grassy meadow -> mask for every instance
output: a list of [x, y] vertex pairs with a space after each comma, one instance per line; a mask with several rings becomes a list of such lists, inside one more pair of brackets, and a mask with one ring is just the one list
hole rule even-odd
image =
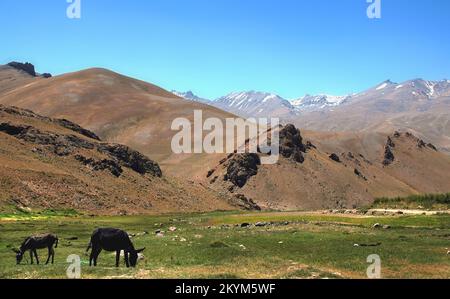
[[[80, 255], [82, 262], [82, 278], [366, 278], [367, 256], [377, 254], [381, 257], [383, 278], [450, 278], [450, 257], [447, 253], [450, 249], [450, 215], [419, 216], [367, 216], [352, 214], [330, 214], [299, 212], [222, 212], [203, 214], [150, 216], [94, 217], [82, 215], [69, 211], [66, 216], [63, 212], [47, 211], [39, 214], [21, 213], [0, 215], [0, 278], [66, 278], [67, 257], [72, 254]], [[126, 269], [122, 259], [120, 268], [114, 268], [115, 255], [111, 253], [101, 252], [98, 268], [90, 268], [85, 251], [92, 231], [98, 227], [115, 227], [123, 229], [132, 235], [136, 247], [146, 247], [143, 258], [135, 269]], [[29, 265], [24, 262], [19, 266], [15, 265], [15, 256], [11, 249], [18, 246], [27, 235], [49, 232], [57, 234], [60, 240], [56, 253], [55, 265]], [[48, 250], [42, 250], [38, 252], [42, 264], [46, 259]], [[375, 222], [390, 228], [372, 228]], [[259, 222], [272, 223], [261, 227], [253, 225]], [[244, 223], [250, 223], [250, 227], [240, 227]], [[157, 235], [156, 230], [161, 230], [163, 235]], [[176, 227], [176, 231], [170, 231], [169, 227]]]

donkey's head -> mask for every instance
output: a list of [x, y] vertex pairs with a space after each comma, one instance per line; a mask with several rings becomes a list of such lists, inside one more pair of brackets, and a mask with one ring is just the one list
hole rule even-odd
[[21, 250], [16, 249], [12, 249], [14, 250], [12, 251], [16, 253], [16, 262], [18, 266], [21, 262], [23, 258], [24, 254]]
[[131, 251], [129, 257], [130, 266], [135, 267], [136, 267], [138, 258], [138, 254], [144, 251], [145, 249], [146, 248], [141, 248], [143, 249], [135, 250]]

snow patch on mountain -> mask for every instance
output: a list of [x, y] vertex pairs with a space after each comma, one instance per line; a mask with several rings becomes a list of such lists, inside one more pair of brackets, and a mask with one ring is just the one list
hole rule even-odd
[[184, 92], [180, 92], [175, 90], [170, 91], [177, 96], [183, 98], [187, 100], [204, 103], [210, 103], [210, 100], [202, 98], [196, 95], [191, 91]]

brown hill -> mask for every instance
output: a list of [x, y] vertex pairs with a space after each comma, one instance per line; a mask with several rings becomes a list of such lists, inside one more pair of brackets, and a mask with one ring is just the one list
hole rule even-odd
[[219, 200], [217, 196], [198, 185], [178, 181], [162, 174], [159, 165], [138, 152], [122, 145], [101, 142], [95, 134], [67, 120], [55, 119], [40, 116], [30, 111], [0, 105], [0, 206], [2, 210], [18, 207], [34, 208], [73, 209], [91, 213], [108, 214], [159, 213], [179, 211], [201, 211], [232, 208], [225, 200]]
[[126, 144], [149, 156], [164, 165], [166, 160], [171, 164], [170, 160], [174, 159], [180, 164], [179, 157], [172, 158], [170, 144], [174, 133], [171, 129], [171, 122], [178, 117], [185, 117], [192, 120], [194, 110], [199, 109], [203, 111], [204, 117], [216, 117], [223, 119], [232, 115], [211, 106], [184, 100], [171, 93], [151, 84], [124, 76], [104, 69], [90, 69], [83, 71], [67, 74], [47, 79], [36, 79], [7, 93], [0, 93], [0, 103], [28, 109], [40, 114], [52, 117], [69, 119], [74, 122], [97, 133], [104, 140]]
[[[357, 133], [332, 133], [304, 132], [303, 140], [284, 140], [284, 156], [277, 165], [258, 165], [258, 157], [198, 154], [174, 155], [170, 148], [171, 139], [175, 132], [171, 131], [171, 123], [175, 118], [184, 117], [192, 120], [194, 110], [201, 109], [205, 118], [213, 116], [223, 119], [232, 115], [207, 105], [182, 99], [154, 85], [120, 75], [104, 69], [92, 69], [45, 79], [35, 78], [0, 95], [0, 103], [32, 109], [43, 115], [69, 119], [91, 130], [104, 140], [124, 144], [136, 149], [159, 163], [165, 175], [162, 179], [170, 185], [155, 186], [155, 190], [166, 187], [160, 194], [162, 210], [225, 209], [236, 205], [246, 209], [259, 207], [284, 210], [295, 209], [310, 209], [359, 206], [370, 202], [376, 196], [398, 196], [421, 193], [450, 192], [450, 158], [436, 151], [413, 136], [405, 133], [391, 137], [396, 146], [386, 150], [388, 135], [394, 133], [374, 133], [370, 131]], [[290, 125], [289, 138], [300, 137]], [[191, 194], [199, 196], [195, 202], [185, 200], [183, 196], [190, 198]], [[116, 187], [111, 186], [108, 194], [115, 194]], [[389, 151], [395, 158], [390, 162]]]
[[[392, 137], [381, 133], [357, 134], [305, 132], [306, 139], [295, 137], [281, 142], [288, 148], [283, 152], [288, 154], [281, 157], [277, 165], [258, 165], [257, 158], [247, 155], [233, 155], [217, 164], [205, 175], [205, 179], [213, 189], [223, 192], [227, 191], [239, 198], [243, 198], [261, 208], [282, 210], [344, 208], [353, 208], [366, 205], [378, 197], [392, 197], [423, 193], [437, 193], [450, 191], [450, 157], [437, 151], [433, 145], [428, 144], [408, 133], [395, 133]], [[292, 130], [293, 126], [287, 126], [280, 131]], [[300, 146], [292, 146], [296, 144], [303, 144]]]

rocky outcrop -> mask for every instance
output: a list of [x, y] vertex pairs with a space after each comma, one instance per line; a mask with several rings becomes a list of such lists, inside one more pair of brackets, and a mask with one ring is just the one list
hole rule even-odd
[[76, 132], [84, 136], [100, 141], [100, 138], [94, 133], [86, 129], [85, 129], [78, 125], [68, 120], [64, 119], [52, 119], [53, 122], [58, 124], [66, 128]]
[[68, 120], [64, 119], [55, 119], [39, 115], [29, 110], [19, 108], [0, 105], [0, 112], [2, 112], [13, 115], [31, 118], [39, 119], [39, 120], [57, 124], [65, 128], [73, 131], [87, 137], [100, 141], [100, 138], [94, 133]]
[[124, 145], [98, 143], [86, 140], [74, 135], [67, 135], [45, 132], [28, 125], [20, 125], [8, 123], [0, 123], [0, 131], [23, 141], [43, 146], [58, 156], [67, 156], [75, 153], [79, 149], [96, 150], [113, 158], [100, 161], [96, 161], [87, 159], [83, 159], [78, 156], [77, 160], [91, 166], [97, 170], [109, 169], [114, 175], [119, 176], [122, 172], [119, 166], [121, 165], [130, 168], [140, 174], [150, 174], [161, 178], [162, 172], [159, 165], [140, 153]]
[[141, 174], [150, 174], [158, 177], [162, 177], [162, 172], [159, 166], [156, 162], [152, 161], [142, 154], [124, 145], [112, 144], [101, 144], [98, 148], [99, 151], [106, 153], [114, 157], [123, 165], [132, 169], [137, 172]]
[[91, 158], [87, 158], [81, 155], [77, 155], [76, 154], [75, 159], [85, 165], [90, 167], [95, 171], [100, 171], [107, 170], [111, 172], [111, 174], [117, 177], [120, 177], [123, 172], [123, 170], [119, 164], [116, 161], [107, 159], [99, 160], [95, 160]]
[[[393, 153], [393, 149], [395, 148], [395, 144], [391, 138], [392, 137], [388, 137], [385, 147], [383, 163], [384, 166], [388, 166], [392, 164], [395, 160], [395, 157]], [[397, 133], [393, 136], [397, 136], [398, 132], [395, 132]]]
[[299, 163], [304, 163], [304, 158], [303, 153], [306, 153], [306, 147], [303, 143], [303, 139], [299, 130], [292, 124], [288, 124], [280, 130], [279, 134], [280, 140], [280, 154], [285, 158], [291, 159]]
[[236, 186], [241, 188], [245, 186], [249, 178], [257, 174], [258, 170], [258, 166], [262, 164], [259, 157], [257, 154], [239, 154], [235, 155], [228, 161], [227, 170], [224, 179], [231, 182]]
[[36, 77], [36, 74], [34, 65], [30, 63], [29, 63], [12, 62], [8, 63], [8, 66], [15, 68], [15, 69], [23, 71], [30, 75], [34, 77]]
[[90, 142], [80, 138], [74, 135], [65, 135], [57, 134], [53, 133], [43, 132], [31, 126], [23, 125], [17, 125], [9, 123], [0, 123], [0, 131], [24, 141], [35, 144], [53, 147], [56, 154], [59, 150], [60, 152], [60, 148], [64, 148], [68, 154], [72, 153], [74, 148], [94, 149], [95, 145]]

